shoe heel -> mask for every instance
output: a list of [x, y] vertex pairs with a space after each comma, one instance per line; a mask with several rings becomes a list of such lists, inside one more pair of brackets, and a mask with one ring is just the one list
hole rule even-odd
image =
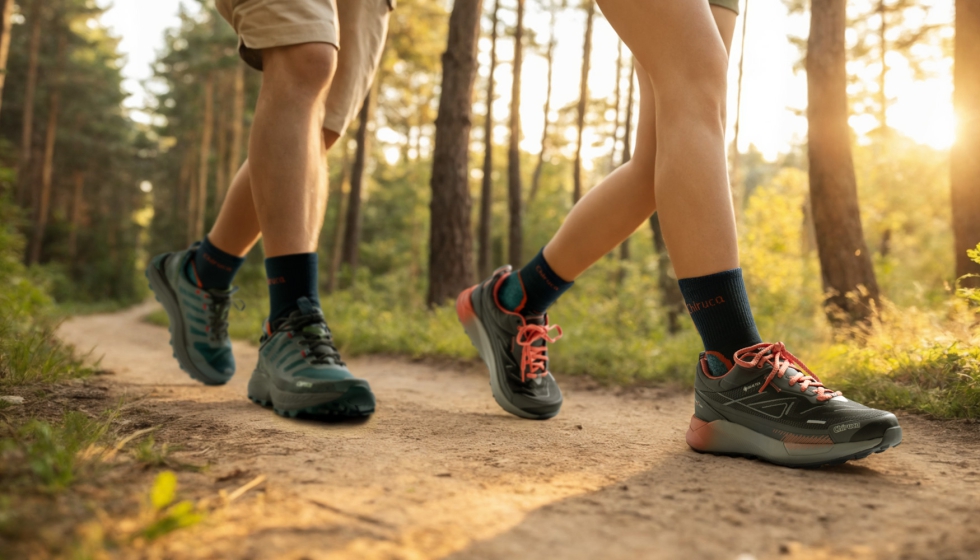
[[709, 451], [713, 446], [715, 438], [715, 430], [711, 423], [692, 415], [691, 421], [686, 436], [686, 441], [691, 448], [697, 451]]
[[474, 320], [476, 316], [472, 303], [471, 295], [476, 286], [472, 286], [459, 294], [456, 303], [456, 309], [457, 315], [461, 323], [466, 325]]

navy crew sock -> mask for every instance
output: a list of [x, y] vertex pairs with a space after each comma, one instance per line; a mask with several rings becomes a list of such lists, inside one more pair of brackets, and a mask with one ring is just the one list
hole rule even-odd
[[303, 297], [307, 298], [316, 306], [320, 305], [318, 294], [318, 259], [316, 253], [302, 253], [273, 257], [265, 259], [270, 299], [270, 323], [287, 316], [298, 308], [297, 300]]
[[[730, 363], [733, 359], [734, 353], [743, 348], [762, 342], [756, 327], [747, 295], [740, 268], [704, 276], [679, 280], [679, 286], [692, 319], [702, 339], [706, 351], [720, 353]], [[718, 358], [709, 355], [709, 364], [715, 376], [727, 372], [727, 367]]]
[[195, 251], [193, 258], [188, 260], [185, 273], [190, 281], [201, 288], [225, 290], [229, 289], [237, 272], [245, 261], [245, 259], [225, 252], [211, 244], [206, 235], [199, 247]]
[[553, 271], [545, 259], [542, 249], [537, 255], [516, 273], [512, 274], [506, 278], [498, 293], [500, 303], [508, 310], [517, 312], [526, 317], [544, 314], [551, 305], [566, 291], [575, 283], [564, 280]]

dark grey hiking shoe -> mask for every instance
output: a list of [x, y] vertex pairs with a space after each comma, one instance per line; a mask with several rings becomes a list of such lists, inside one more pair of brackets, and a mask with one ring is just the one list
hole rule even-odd
[[729, 362], [718, 353], [702, 353], [697, 369], [695, 387], [695, 411], [686, 438], [691, 448], [700, 452], [758, 458], [780, 465], [794, 467], [816, 467], [863, 458], [899, 445], [902, 439], [902, 430], [893, 414], [861, 405], [827, 389], [782, 343], [761, 343], [735, 353], [735, 364], [725, 363], [729, 370], [721, 376], [711, 376], [708, 359]]
[[235, 290], [208, 290], [194, 284], [188, 280], [184, 271], [188, 260], [192, 258], [200, 243], [196, 243], [187, 250], [157, 255], [150, 260], [145, 272], [151, 289], [168, 314], [173, 352], [181, 368], [193, 378], [208, 385], [220, 385], [226, 383], [235, 373], [235, 363], [228, 331], [228, 315], [232, 302], [231, 297]]
[[259, 360], [248, 385], [248, 396], [252, 401], [265, 406], [272, 406], [277, 414], [289, 417], [307, 416], [314, 417], [354, 417], [370, 415], [375, 411], [375, 398], [367, 381], [356, 378], [351, 374], [336, 348], [321, 309], [305, 297], [298, 300], [299, 309], [272, 325], [266, 322], [259, 352]]
[[[547, 343], [557, 341], [562, 335], [560, 326], [548, 324], [547, 316], [527, 317], [504, 309], [497, 298], [497, 292], [502, 282], [512, 271], [509, 265], [497, 270], [490, 279], [459, 294], [456, 305], [457, 314], [467, 334], [489, 368], [492, 392], [495, 400], [503, 409], [522, 418], [537, 419], [548, 419], [558, 414], [563, 401], [561, 392], [553, 376], [548, 369]], [[556, 337], [551, 336], [552, 330], [557, 331]]]

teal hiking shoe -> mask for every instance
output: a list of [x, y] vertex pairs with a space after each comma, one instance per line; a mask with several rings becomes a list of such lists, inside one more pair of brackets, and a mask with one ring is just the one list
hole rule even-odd
[[[789, 352], [782, 343], [762, 343], [735, 352], [733, 364], [716, 352], [702, 353], [697, 368], [695, 386], [695, 409], [686, 438], [689, 447], [699, 452], [755, 458], [788, 467], [819, 467], [863, 458], [899, 445], [902, 440], [902, 429], [893, 414], [856, 403], [825, 387], [802, 362]], [[709, 360], [720, 362], [729, 370], [721, 375], [712, 375]]]
[[353, 376], [341, 358], [320, 308], [304, 297], [297, 301], [299, 308], [286, 318], [265, 324], [259, 352], [259, 361], [248, 385], [248, 397], [254, 402], [263, 406], [271, 406], [278, 415], [289, 417], [357, 417], [371, 415], [375, 409], [375, 398], [367, 381]]
[[184, 273], [188, 260], [192, 259], [199, 242], [186, 250], [161, 254], [152, 258], [146, 269], [146, 275], [151, 289], [168, 314], [173, 354], [182, 369], [196, 380], [208, 385], [223, 385], [233, 376], [236, 367], [229, 336], [227, 319], [232, 302], [231, 297], [235, 290], [208, 290], [193, 284]]
[[548, 343], [556, 342], [562, 335], [561, 327], [549, 324], [547, 316], [524, 316], [506, 309], [499, 303], [498, 292], [504, 280], [512, 273], [509, 265], [497, 270], [491, 278], [462, 292], [457, 298], [456, 311], [466, 333], [488, 367], [493, 398], [504, 410], [522, 418], [544, 420], [558, 415], [563, 402], [561, 390], [548, 368]]

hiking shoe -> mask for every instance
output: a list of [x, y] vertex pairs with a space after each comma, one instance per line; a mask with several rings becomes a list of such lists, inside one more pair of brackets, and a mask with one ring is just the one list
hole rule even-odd
[[[561, 327], [549, 325], [547, 315], [526, 317], [505, 309], [499, 302], [497, 293], [504, 279], [511, 274], [511, 266], [506, 266], [499, 269], [486, 281], [462, 292], [457, 298], [456, 311], [467, 334], [489, 369], [492, 393], [497, 403], [505, 410], [522, 418], [535, 419], [548, 419], [558, 414], [563, 401], [561, 392], [553, 376], [548, 370], [547, 342], [556, 342], [562, 335]], [[556, 336], [551, 336], [552, 331], [557, 331]]]
[[[695, 409], [686, 438], [691, 448], [698, 452], [758, 458], [780, 465], [794, 467], [815, 467], [863, 458], [899, 445], [902, 439], [902, 430], [893, 414], [861, 405], [827, 389], [812, 372], [780, 343], [761, 343], [735, 352], [734, 365], [717, 352], [702, 353], [698, 364], [695, 385]], [[709, 360], [722, 362], [729, 371], [719, 376], [712, 376]]]
[[186, 250], [161, 254], [152, 258], [145, 271], [151, 289], [169, 316], [170, 341], [174, 356], [183, 370], [196, 380], [208, 385], [222, 385], [232, 377], [235, 371], [235, 363], [228, 331], [228, 315], [232, 302], [231, 297], [235, 290], [206, 289], [192, 283], [184, 272], [188, 261], [193, 259], [195, 250], [201, 243], [196, 243]]
[[286, 318], [277, 320], [273, 324], [265, 323], [259, 351], [259, 360], [248, 385], [248, 396], [252, 401], [264, 406], [272, 406], [277, 414], [288, 417], [309, 416], [340, 416], [353, 417], [371, 415], [375, 409], [375, 398], [367, 381], [355, 378], [350, 372], [341, 358], [320, 308], [304, 297], [297, 301], [299, 308]]

